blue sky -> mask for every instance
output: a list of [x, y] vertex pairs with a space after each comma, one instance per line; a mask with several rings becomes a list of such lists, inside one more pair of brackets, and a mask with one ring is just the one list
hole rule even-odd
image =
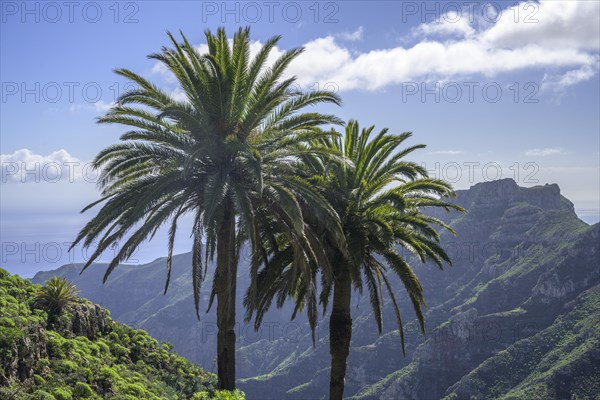
[[[536, 2], [361, 2], [210, 2], [188, 1], [98, 2], [1, 2], [0, 64], [2, 85], [0, 139], [2, 159], [1, 205], [2, 267], [29, 276], [36, 270], [53, 268], [84, 257], [81, 248], [68, 255], [65, 248], [92, 212], [81, 216], [78, 210], [97, 197], [93, 172], [86, 165], [100, 149], [117, 141], [122, 128], [95, 125], [95, 120], [128, 85], [111, 71], [122, 66], [148, 76], [177, 96], [181, 94], [167, 73], [146, 56], [169, 44], [165, 32], [181, 30], [202, 51], [204, 30], [225, 26], [231, 34], [238, 26], [251, 26], [255, 49], [270, 36], [282, 34], [277, 52], [301, 45], [307, 50], [290, 68], [302, 90], [324, 87], [338, 91], [344, 100], [343, 108], [329, 109], [345, 119], [357, 118], [362, 124], [414, 132], [413, 143], [426, 143], [428, 148], [413, 156], [435, 175], [452, 181], [458, 189], [498, 177], [514, 179], [523, 186], [558, 182], [564, 195], [573, 201], [580, 217], [591, 224], [599, 220], [599, 46], [600, 7], [598, 1]], [[134, 261], [147, 261], [165, 254], [166, 244], [160, 236], [140, 251]], [[176, 250], [188, 251], [189, 241], [182, 234]]]

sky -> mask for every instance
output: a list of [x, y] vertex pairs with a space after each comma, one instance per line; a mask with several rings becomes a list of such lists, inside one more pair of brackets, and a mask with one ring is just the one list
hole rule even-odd
[[[305, 52], [290, 65], [289, 75], [296, 75], [299, 90], [329, 89], [337, 92], [343, 99], [342, 107], [321, 107], [322, 112], [333, 112], [345, 120], [355, 118], [364, 126], [388, 127], [392, 132], [413, 131], [412, 144], [423, 143], [428, 147], [411, 156], [433, 175], [450, 181], [459, 190], [479, 182], [512, 177], [521, 187], [557, 183], [582, 220], [593, 224], [600, 219], [599, 153], [600, 143], [600, 1], [550, 1], [508, 2], [315, 1], [215, 2], [205, 1], [41, 2], [2, 1], [0, 28], [0, 143], [1, 163], [0, 202], [2, 267], [25, 276], [87, 258], [84, 248], [66, 252], [75, 235], [95, 210], [80, 215], [79, 210], [98, 197], [95, 172], [88, 163], [103, 148], [118, 141], [125, 128], [94, 123], [131, 84], [115, 75], [112, 69], [124, 67], [148, 77], [176, 97], [183, 94], [165, 68], [146, 57], [170, 44], [166, 32], [182, 33], [201, 51], [206, 49], [203, 31], [224, 26], [231, 35], [241, 26], [250, 26], [254, 52], [271, 36], [282, 35], [273, 57], [295, 47], [305, 47]], [[166, 254], [166, 239], [163, 231], [131, 258], [130, 263], [147, 262]], [[188, 236], [181, 234], [174, 249], [181, 253], [191, 248]]]

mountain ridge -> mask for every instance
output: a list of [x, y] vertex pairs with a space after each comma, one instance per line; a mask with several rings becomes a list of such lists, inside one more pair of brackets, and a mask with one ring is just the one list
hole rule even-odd
[[[357, 398], [377, 398], [384, 395], [406, 398], [439, 398], [484, 362], [518, 342], [549, 328], [563, 312], [561, 307], [598, 283], [598, 224], [590, 226], [578, 219], [571, 202], [560, 194], [560, 188], [554, 184], [522, 188], [510, 179], [479, 183], [466, 190], [457, 190], [456, 203], [469, 210], [466, 214], [436, 212], [435, 216], [450, 224], [458, 233], [457, 237], [442, 232], [442, 244], [446, 246], [454, 265], [442, 272], [430, 265], [413, 265], [422, 282], [428, 307], [426, 317], [427, 335], [419, 335], [409, 303], [402, 297], [400, 304], [408, 335], [407, 358], [401, 356], [398, 335], [393, 323], [385, 323], [382, 337], [376, 334], [366, 297], [357, 297], [353, 304], [354, 331], [346, 381], [346, 393]], [[214, 362], [214, 315], [203, 314], [200, 322], [194, 321], [189, 276], [189, 252], [176, 257], [170, 291], [162, 297], [164, 278], [164, 258], [138, 267], [126, 266], [117, 268], [105, 286], [100, 286], [101, 265], [94, 265], [81, 276], [73, 276], [77, 266], [64, 267], [49, 273], [39, 273], [32, 281], [39, 281], [55, 274], [71, 277], [84, 293], [111, 310], [115, 319], [146, 329], [156, 337], [173, 342], [178, 352], [210, 370]], [[319, 339], [313, 349], [304, 317], [290, 324], [291, 307], [286, 304], [282, 310], [271, 310], [264, 320], [280, 331], [265, 338], [266, 327], [261, 328], [262, 336], [255, 340], [246, 324], [239, 323], [238, 374], [240, 387], [252, 398], [321, 398], [327, 385], [329, 358], [327, 335], [327, 314], [319, 320]], [[457, 339], [453, 345], [441, 350], [433, 341], [434, 335], [442, 336], [461, 321], [468, 324], [499, 324], [507, 329], [495, 340], [479, 344]], [[239, 269], [238, 297], [243, 295], [243, 288], [248, 279], [244, 258]], [[393, 311], [387, 304], [383, 309], [384, 321], [394, 321]], [[122, 291], [144, 300], [122, 303]], [[201, 293], [201, 303], [206, 304], [208, 283]], [[462, 385], [457, 393], [463, 396], [468, 385]], [[519, 328], [519, 337], [509, 333]], [[424, 384], [428, 379], [435, 379], [434, 384]], [[521, 330], [519, 323], [530, 327]]]

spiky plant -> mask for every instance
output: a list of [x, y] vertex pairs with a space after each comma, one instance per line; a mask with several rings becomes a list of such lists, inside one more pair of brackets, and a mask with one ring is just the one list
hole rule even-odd
[[76, 300], [79, 292], [73, 283], [69, 282], [66, 278], [55, 276], [46, 281], [44, 286], [35, 294], [34, 305], [44, 310], [52, 317], [59, 316], [68, 305]]
[[240, 246], [248, 241], [258, 264], [254, 263], [252, 277], [267, 253], [260, 238], [266, 234], [279, 234], [293, 242], [297, 268], [303, 273], [318, 250], [306, 235], [300, 201], [309, 202], [314, 212], [329, 222], [342, 238], [339, 220], [331, 207], [298, 172], [300, 157], [329, 151], [320, 147], [309, 147], [308, 143], [329, 135], [315, 128], [321, 125], [342, 123], [336, 117], [315, 112], [301, 112], [305, 107], [323, 103], [340, 104], [339, 97], [328, 91], [301, 93], [294, 89], [295, 77], [285, 77], [286, 68], [303, 50], [299, 48], [284, 52], [271, 66], [266, 62], [280, 37], [270, 38], [252, 59], [250, 55], [250, 35], [247, 27], [238, 31], [230, 43], [223, 28], [214, 33], [206, 31], [208, 54], [201, 54], [183, 35], [180, 43], [169, 33], [173, 48], [149, 56], [164, 65], [173, 75], [182, 89], [185, 99], [175, 98], [138, 74], [119, 68], [116, 73], [135, 82], [139, 87], [122, 94], [116, 104], [99, 122], [123, 125], [131, 128], [121, 137], [123, 143], [113, 145], [100, 152], [94, 160], [94, 166], [102, 171], [99, 182], [102, 198], [83, 210], [104, 202], [99, 211], [80, 232], [73, 245], [83, 241], [84, 247], [97, 243], [97, 249], [86, 264], [84, 270], [105, 250], [119, 242], [117, 254], [108, 266], [103, 280], [144, 241], [151, 238], [165, 224], [169, 225], [166, 290], [169, 284], [173, 247], [180, 217], [187, 215], [192, 217], [192, 285], [197, 315], [199, 308], [200, 288], [208, 261], [216, 259], [216, 267], [208, 309], [217, 300], [217, 356], [219, 389], [235, 389], [235, 307], [236, 279]]
[[[342, 399], [347, 360], [352, 332], [352, 321], [350, 307], [353, 288], [360, 293], [366, 285], [378, 331], [382, 331], [383, 292], [388, 294], [396, 316], [403, 354], [405, 350], [403, 326], [398, 304], [388, 276], [391, 272], [399, 277], [411, 301], [422, 331], [425, 327], [422, 309], [424, 305], [423, 289], [409, 262], [398, 250], [403, 247], [422, 262], [432, 261], [440, 267], [451, 261], [439, 243], [440, 238], [434, 226], [438, 226], [453, 232], [443, 221], [426, 215], [427, 208], [462, 209], [447, 200], [454, 195], [451, 185], [441, 180], [429, 178], [425, 169], [414, 162], [406, 161], [405, 157], [425, 145], [417, 145], [401, 148], [412, 133], [390, 134], [386, 128], [373, 135], [374, 127], [360, 130], [357, 121], [350, 121], [345, 128], [345, 137], [338, 136], [319, 139], [318, 144], [346, 158], [342, 163], [339, 158], [306, 157], [306, 176], [320, 191], [340, 216], [347, 249], [341, 248], [322, 225], [321, 220], [310, 213], [304, 213], [308, 223], [321, 239], [329, 262], [313, 265], [313, 280], [320, 270], [322, 291], [319, 298], [325, 313], [333, 291], [330, 321], [330, 345], [331, 361], [330, 399]], [[249, 320], [255, 311], [257, 325], [274, 298], [280, 307], [286, 298], [294, 298], [299, 311], [307, 302], [308, 289], [315, 284], [307, 279], [310, 275], [298, 276], [290, 267], [293, 257], [290, 251], [281, 248], [278, 252], [289, 257], [273, 257], [268, 267], [261, 270], [258, 278], [261, 297], [254, 301], [246, 297]]]

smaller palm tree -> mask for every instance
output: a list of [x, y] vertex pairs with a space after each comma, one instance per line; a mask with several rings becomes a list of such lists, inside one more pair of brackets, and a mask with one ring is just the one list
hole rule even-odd
[[69, 304], [75, 301], [79, 292], [73, 283], [69, 282], [66, 278], [55, 276], [46, 281], [45, 286], [41, 288], [35, 297], [34, 303], [36, 307], [39, 307], [47, 311], [50, 316], [59, 316]]
[[[342, 400], [352, 332], [351, 303], [353, 288], [360, 294], [366, 286], [378, 332], [382, 333], [383, 321], [384, 290], [388, 295], [396, 318], [403, 354], [405, 350], [403, 326], [399, 306], [389, 277], [395, 275], [405, 289], [414, 309], [421, 331], [425, 333], [423, 289], [411, 266], [413, 262], [433, 262], [443, 269], [444, 263], [451, 264], [451, 260], [440, 244], [439, 227], [454, 233], [450, 226], [426, 213], [427, 209], [464, 210], [448, 201], [455, 194], [450, 184], [442, 180], [429, 178], [425, 169], [414, 162], [406, 161], [406, 157], [426, 145], [417, 145], [401, 148], [412, 133], [390, 134], [386, 128], [373, 135], [374, 126], [361, 130], [357, 121], [350, 121], [346, 126], [345, 135], [333, 135], [316, 141], [314, 146], [320, 146], [341, 157], [305, 157], [305, 179], [312, 183], [333, 208], [340, 218], [347, 248], [338, 246], [339, 240], [333, 240], [324, 225], [327, 221], [308, 212], [303, 213], [307, 225], [319, 240], [327, 260], [313, 266], [312, 274], [306, 273], [300, 277], [290, 266], [294, 261], [289, 248], [294, 243], [284, 243], [283, 251], [275, 246], [273, 259], [260, 270], [257, 276], [259, 296], [254, 300], [246, 298], [247, 320], [251, 319], [256, 311], [256, 327], [276, 297], [278, 308], [290, 297], [297, 303], [292, 318], [306, 306], [313, 330], [316, 321], [315, 280], [319, 271], [321, 276], [320, 302], [325, 312], [332, 297], [332, 309], [330, 319], [330, 349], [331, 359], [330, 400]], [[399, 250], [406, 249], [413, 257], [405, 258]]]

